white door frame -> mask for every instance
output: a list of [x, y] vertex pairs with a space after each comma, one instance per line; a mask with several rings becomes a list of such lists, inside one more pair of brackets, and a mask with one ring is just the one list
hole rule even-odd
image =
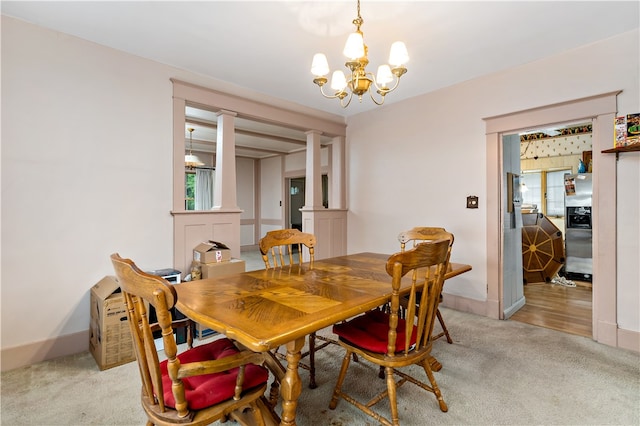
[[617, 331], [616, 222], [616, 191], [610, 188], [616, 188], [616, 157], [611, 154], [602, 154], [602, 150], [611, 148], [613, 139], [613, 120], [617, 111], [616, 98], [620, 90], [580, 99], [498, 116], [485, 118], [486, 133], [487, 215], [487, 316], [502, 319], [503, 271], [503, 230], [502, 159], [502, 135], [537, 127], [545, 127], [580, 120], [593, 120], [592, 142], [594, 178], [593, 199], [593, 255], [594, 263], [593, 286], [593, 337], [596, 341], [617, 347]]

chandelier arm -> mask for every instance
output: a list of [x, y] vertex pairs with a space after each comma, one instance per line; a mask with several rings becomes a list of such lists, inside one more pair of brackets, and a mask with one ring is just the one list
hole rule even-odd
[[369, 90], [369, 94], [371, 99], [375, 104], [380, 106], [381, 105], [384, 103], [385, 99], [385, 95], [384, 95], [378, 91], [377, 94], [378, 92], [381, 96], [381, 99], [378, 101], [374, 96], [373, 91]]
[[320, 91], [321, 93], [325, 98], [332, 99], [340, 98], [340, 93], [343, 93], [338, 91], [334, 93], [336, 94], [330, 95], [325, 93], [323, 87], [325, 86], [320, 86]]
[[340, 100], [340, 104], [342, 108], [345, 108], [349, 106], [353, 97], [353, 92], [350, 92], [348, 96], [348, 99], [345, 105], [344, 101], [345, 97], [341, 98]]
[[384, 86], [385, 87], [380, 87], [374, 79], [373, 83], [378, 93], [383, 92], [386, 94], [395, 90], [398, 86], [400, 81], [399, 77], [394, 76], [394, 83], [392, 87], [388, 87]]

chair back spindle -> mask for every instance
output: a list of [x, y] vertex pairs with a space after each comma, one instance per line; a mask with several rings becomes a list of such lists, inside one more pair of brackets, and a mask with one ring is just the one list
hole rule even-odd
[[[413, 247], [420, 243], [441, 239], [445, 239], [449, 241], [449, 255], [450, 257], [454, 239], [454, 235], [441, 227], [415, 227], [410, 230], [400, 233], [398, 237], [400, 244], [401, 251], [405, 251], [407, 244], [411, 242]], [[441, 326], [441, 330], [438, 334], [434, 335], [433, 340], [435, 340], [441, 337], [446, 337], [447, 343], [452, 344], [453, 342], [445, 323], [441, 313], [438, 308], [436, 314]], [[440, 295], [440, 301], [442, 301], [442, 295]]]
[[[308, 233], [304, 233], [296, 229], [284, 229], [280, 230], [269, 231], [260, 241], [259, 246], [260, 250], [266, 269], [282, 267], [288, 265], [301, 264], [308, 260], [310, 266], [313, 266], [315, 252], [316, 238], [313, 234]], [[306, 248], [308, 259], [305, 259], [304, 249]], [[297, 254], [293, 253], [297, 250]]]
[[[411, 351], [418, 351], [431, 344], [430, 334], [433, 330], [434, 322], [444, 279], [449, 258], [449, 240], [436, 240], [433, 244], [425, 243], [416, 245], [412, 250], [398, 253], [389, 258], [386, 268], [388, 274], [392, 276], [392, 288], [389, 335], [388, 339], [388, 356], [395, 356], [396, 341], [398, 337], [404, 339], [404, 353], [407, 354]], [[414, 331], [408, 324], [401, 336], [397, 336], [398, 316], [401, 298], [400, 291], [403, 277], [410, 272], [411, 289], [408, 295], [407, 313], [406, 318], [416, 318]], [[416, 345], [412, 348], [410, 344], [413, 339]]]

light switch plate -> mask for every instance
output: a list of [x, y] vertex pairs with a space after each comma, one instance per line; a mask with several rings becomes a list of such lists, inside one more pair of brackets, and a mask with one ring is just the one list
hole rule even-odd
[[467, 199], [467, 208], [478, 208], [478, 197], [476, 196], [468, 196]]

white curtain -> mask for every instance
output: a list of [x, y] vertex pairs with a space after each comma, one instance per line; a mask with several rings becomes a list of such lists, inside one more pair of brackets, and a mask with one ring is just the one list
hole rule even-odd
[[195, 194], [195, 210], [210, 210], [213, 205], [213, 195], [214, 187], [215, 171], [211, 169], [203, 169], [197, 168], [196, 171]]

